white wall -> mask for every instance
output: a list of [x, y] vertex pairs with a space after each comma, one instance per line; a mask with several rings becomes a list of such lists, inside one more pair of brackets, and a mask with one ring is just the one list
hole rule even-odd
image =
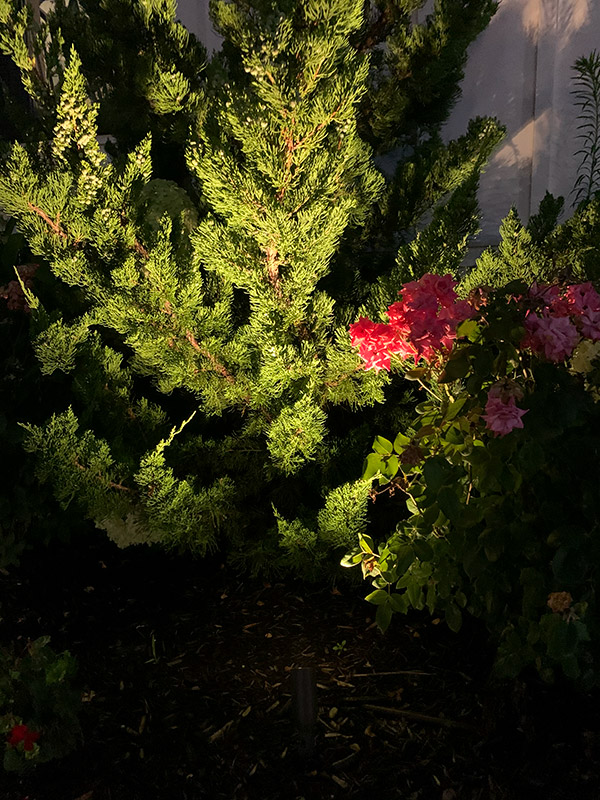
[[[501, 0], [499, 9], [489, 26], [471, 46], [460, 99], [444, 130], [447, 140], [465, 132], [467, 120], [475, 116], [496, 116], [507, 128], [507, 136], [492, 158], [482, 179], [479, 198], [482, 211], [482, 231], [473, 246], [473, 256], [483, 247], [499, 242], [498, 227], [513, 204], [524, 221], [536, 211], [546, 189], [557, 195], [565, 195], [567, 215], [573, 199], [568, 197], [575, 181], [578, 162], [574, 155], [576, 149], [576, 110], [570, 91], [572, 87], [572, 65], [578, 57], [600, 48], [600, 0]], [[180, 19], [212, 50], [220, 47], [220, 39], [212, 29], [208, 15], [208, 0], [179, 0]], [[422, 22], [433, 1], [429, 0], [423, 10], [415, 13], [415, 21]]]
[[471, 46], [463, 86], [463, 94], [444, 130], [447, 139], [460, 135], [471, 116], [495, 115], [507, 128], [507, 134], [482, 177], [479, 198], [483, 216], [478, 245], [484, 246], [498, 242], [498, 225], [513, 204], [524, 221], [537, 210], [546, 190], [565, 197], [565, 215], [570, 214], [574, 196], [569, 197], [576, 179], [578, 159], [573, 155], [578, 148], [576, 140], [577, 111], [571, 94], [573, 74], [572, 66], [577, 58], [600, 48], [600, 0], [501, 0], [499, 9], [488, 27]]

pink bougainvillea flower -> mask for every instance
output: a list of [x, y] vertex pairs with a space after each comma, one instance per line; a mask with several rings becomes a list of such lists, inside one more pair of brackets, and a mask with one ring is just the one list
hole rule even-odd
[[389, 306], [388, 311], [389, 324], [375, 323], [364, 317], [349, 327], [352, 345], [357, 346], [367, 369], [390, 369], [390, 355], [395, 354], [404, 359], [413, 358], [416, 363], [422, 359], [430, 363], [436, 360], [444, 351], [449, 352], [456, 337], [456, 329], [460, 322], [473, 316], [476, 312], [468, 301], [458, 300], [454, 288], [455, 282], [450, 274], [442, 276], [427, 273], [418, 280], [405, 284], [400, 292], [402, 300]]
[[523, 346], [529, 347], [534, 353], [543, 355], [549, 360], [555, 362], [563, 361], [571, 355], [579, 339], [579, 334], [575, 325], [568, 317], [556, 316], [543, 312], [542, 316], [530, 312], [525, 319], [525, 326], [527, 333]]
[[582, 335], [586, 338], [590, 339], [595, 342], [600, 340], [600, 310], [596, 310], [586, 309], [577, 319]]
[[483, 418], [486, 422], [486, 427], [496, 436], [502, 436], [506, 435], [516, 428], [524, 428], [522, 418], [527, 412], [527, 410], [519, 409], [516, 405], [514, 397], [509, 397], [508, 401], [504, 403], [501, 397], [490, 392], [487, 401]]
[[581, 314], [589, 310], [594, 311], [600, 311], [600, 296], [593, 286], [591, 282], [566, 286], [566, 299], [568, 300], [572, 313]]
[[33, 750], [34, 743], [39, 739], [40, 733], [31, 730], [24, 724], [14, 726], [9, 735], [8, 744], [13, 747], [17, 747], [19, 743], [23, 742], [23, 748], [25, 751], [29, 751]]

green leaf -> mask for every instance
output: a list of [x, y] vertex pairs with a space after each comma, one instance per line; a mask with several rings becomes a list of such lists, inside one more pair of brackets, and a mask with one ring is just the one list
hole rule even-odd
[[376, 622], [382, 633], [386, 631], [391, 621], [392, 615], [392, 608], [390, 604], [378, 606], [376, 613]]
[[457, 338], [466, 338], [472, 342], [476, 342], [480, 335], [481, 328], [476, 320], [468, 319], [460, 323], [456, 331]]
[[389, 480], [393, 479], [396, 475], [398, 471], [399, 465], [399, 460], [397, 455], [391, 454], [383, 459], [383, 465], [381, 469], [382, 475]]
[[396, 593], [392, 593], [389, 598], [389, 602], [391, 607], [394, 612], [401, 613], [406, 613], [409, 606], [408, 599], [405, 593], [404, 594]]
[[359, 546], [363, 552], [374, 553], [375, 551], [375, 545], [373, 539], [369, 536], [365, 534], [359, 534]]
[[436, 456], [425, 461], [423, 468], [423, 475], [428, 489], [436, 494], [441, 487], [451, 476], [453, 471], [451, 465], [442, 456]]
[[385, 438], [381, 436], [377, 436], [373, 443], [373, 448], [374, 452], [383, 455], [388, 455], [392, 453], [393, 449], [392, 442]]
[[448, 627], [455, 633], [459, 632], [462, 626], [462, 613], [456, 604], [450, 602], [445, 611], [445, 617]]
[[415, 553], [412, 547], [407, 544], [397, 551], [397, 559], [396, 568], [399, 576], [403, 576], [408, 570], [414, 562], [415, 558]]
[[449, 360], [442, 374], [438, 380], [439, 383], [449, 383], [463, 378], [468, 374], [470, 367], [469, 351], [465, 348], [459, 352], [458, 356]]
[[434, 556], [434, 553], [432, 548], [428, 541], [424, 538], [415, 538], [412, 544], [414, 552], [417, 557], [421, 561], [428, 562], [432, 560]]
[[393, 448], [396, 453], [400, 453], [403, 452], [404, 448], [410, 445], [411, 439], [407, 436], [401, 433], [398, 433], [394, 441]]
[[426, 375], [428, 371], [424, 368], [415, 368], [404, 373], [405, 378], [410, 381], [417, 381], [423, 379]]
[[415, 609], [420, 610], [424, 607], [423, 594], [421, 585], [415, 581], [413, 581], [407, 586], [406, 595], [410, 603]]
[[385, 604], [388, 602], [389, 595], [388, 592], [382, 589], [377, 589], [368, 595], [367, 595], [365, 599], [366, 601], [378, 606]]
[[456, 401], [450, 404], [444, 415], [444, 420], [449, 421], [454, 420], [463, 408], [467, 400], [467, 397], [459, 397]]
[[363, 471], [362, 478], [365, 480], [369, 480], [379, 473], [382, 470], [383, 462], [381, 455], [374, 453], [370, 453], [363, 463]]
[[419, 509], [412, 497], [408, 497], [406, 501], [406, 506], [409, 512], [414, 515], [418, 515], [419, 513]]
[[341, 559], [340, 563], [342, 567], [348, 568], [356, 566], [362, 561], [362, 551], [356, 549], [351, 552], [347, 554]]
[[428, 584], [426, 596], [426, 605], [430, 613], [433, 614], [436, 606], [437, 596], [436, 585], [432, 582]]
[[452, 522], [456, 522], [461, 515], [464, 508], [463, 504], [453, 489], [449, 487], [442, 487], [437, 496], [437, 502], [442, 513]]

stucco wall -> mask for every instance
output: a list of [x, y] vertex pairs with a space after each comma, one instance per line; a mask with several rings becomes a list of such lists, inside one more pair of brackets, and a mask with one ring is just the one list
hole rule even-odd
[[[493, 157], [482, 179], [479, 197], [482, 213], [482, 230], [473, 248], [473, 256], [483, 247], [497, 242], [499, 223], [514, 204], [524, 221], [535, 212], [546, 190], [566, 197], [566, 215], [574, 198], [569, 198], [577, 173], [576, 112], [570, 92], [572, 85], [572, 65], [578, 57], [600, 48], [600, 0], [501, 0], [499, 9], [489, 26], [471, 46], [460, 99], [445, 128], [445, 137], [449, 139], [462, 134], [470, 117], [487, 115], [496, 116], [508, 129], [506, 138]], [[208, 12], [208, 0], [179, 0], [179, 17], [211, 50], [220, 47], [220, 40], [211, 27]], [[415, 22], [423, 21], [432, 1], [415, 15]]]

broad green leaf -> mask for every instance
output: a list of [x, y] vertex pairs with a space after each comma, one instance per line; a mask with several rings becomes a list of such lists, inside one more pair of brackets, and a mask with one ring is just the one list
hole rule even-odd
[[381, 473], [388, 481], [394, 478], [398, 472], [399, 464], [399, 460], [397, 455], [393, 454], [388, 456], [383, 459], [383, 465], [381, 469]]
[[393, 611], [399, 613], [406, 613], [408, 609], [409, 605], [408, 600], [406, 594], [392, 593], [389, 600], [390, 605]]
[[413, 563], [415, 559], [415, 554], [413, 548], [407, 545], [397, 551], [397, 559], [396, 568], [399, 576], [402, 576], [406, 573]]
[[434, 553], [432, 548], [428, 541], [424, 538], [415, 538], [412, 544], [415, 555], [419, 558], [420, 561], [427, 562], [432, 560], [434, 556]]
[[459, 324], [456, 331], [457, 338], [466, 338], [472, 342], [476, 342], [480, 335], [480, 327], [477, 321], [468, 318]]
[[393, 448], [396, 453], [400, 453], [410, 444], [411, 440], [409, 437], [401, 433], [398, 433], [395, 439], [393, 444]]
[[437, 496], [437, 502], [442, 513], [452, 522], [456, 522], [461, 515], [464, 508], [463, 504], [453, 489], [446, 486], [440, 489]]
[[445, 617], [448, 627], [455, 633], [459, 632], [462, 626], [462, 613], [456, 604], [450, 602], [445, 611]]
[[431, 614], [434, 612], [436, 605], [437, 598], [436, 585], [432, 582], [428, 584], [426, 596], [426, 605], [428, 609]]
[[457, 357], [453, 358], [447, 362], [446, 366], [438, 380], [439, 383], [450, 383], [463, 378], [468, 374], [471, 365], [467, 349], [463, 349]]
[[444, 420], [450, 421], [454, 419], [460, 412], [463, 408], [466, 402], [467, 397], [460, 397], [449, 406], [444, 416]]
[[406, 501], [406, 506], [408, 510], [411, 514], [418, 515], [419, 513], [419, 509], [412, 497], [409, 496]]
[[359, 550], [353, 550], [352, 552], [345, 555], [340, 562], [341, 566], [348, 568], [356, 566], [362, 561], [362, 552]]
[[437, 493], [443, 484], [450, 479], [453, 471], [451, 465], [442, 456], [435, 456], [426, 460], [423, 466], [423, 474], [428, 490]]
[[559, 549], [552, 560], [552, 570], [555, 577], [561, 584], [570, 585], [581, 583], [585, 578], [588, 568], [588, 564], [583, 553], [579, 550], [573, 549], [563, 545]]
[[414, 581], [413, 581], [407, 586], [406, 593], [407, 597], [414, 609], [420, 610], [424, 607], [422, 586]]
[[559, 660], [564, 673], [567, 677], [574, 680], [578, 678], [580, 674], [580, 669], [577, 657], [571, 653], [564, 656]]
[[388, 592], [382, 589], [377, 589], [368, 595], [367, 595], [365, 599], [366, 601], [379, 606], [387, 603], [389, 596]]
[[404, 373], [405, 378], [410, 381], [415, 381], [422, 380], [427, 374], [427, 368], [416, 368], [415, 369], [409, 370]]
[[392, 453], [393, 449], [392, 442], [385, 438], [381, 436], [377, 436], [373, 443], [373, 448], [374, 452], [383, 455], [388, 455]]
[[389, 626], [392, 616], [392, 608], [390, 604], [386, 604], [378, 606], [376, 613], [376, 622], [381, 631], [385, 632]]
[[365, 534], [359, 534], [359, 546], [363, 552], [374, 553], [375, 551], [375, 545], [373, 539], [369, 536]]
[[375, 453], [370, 453], [363, 463], [363, 472], [362, 477], [364, 480], [368, 480], [372, 478], [380, 472], [382, 468], [383, 462], [382, 455]]

